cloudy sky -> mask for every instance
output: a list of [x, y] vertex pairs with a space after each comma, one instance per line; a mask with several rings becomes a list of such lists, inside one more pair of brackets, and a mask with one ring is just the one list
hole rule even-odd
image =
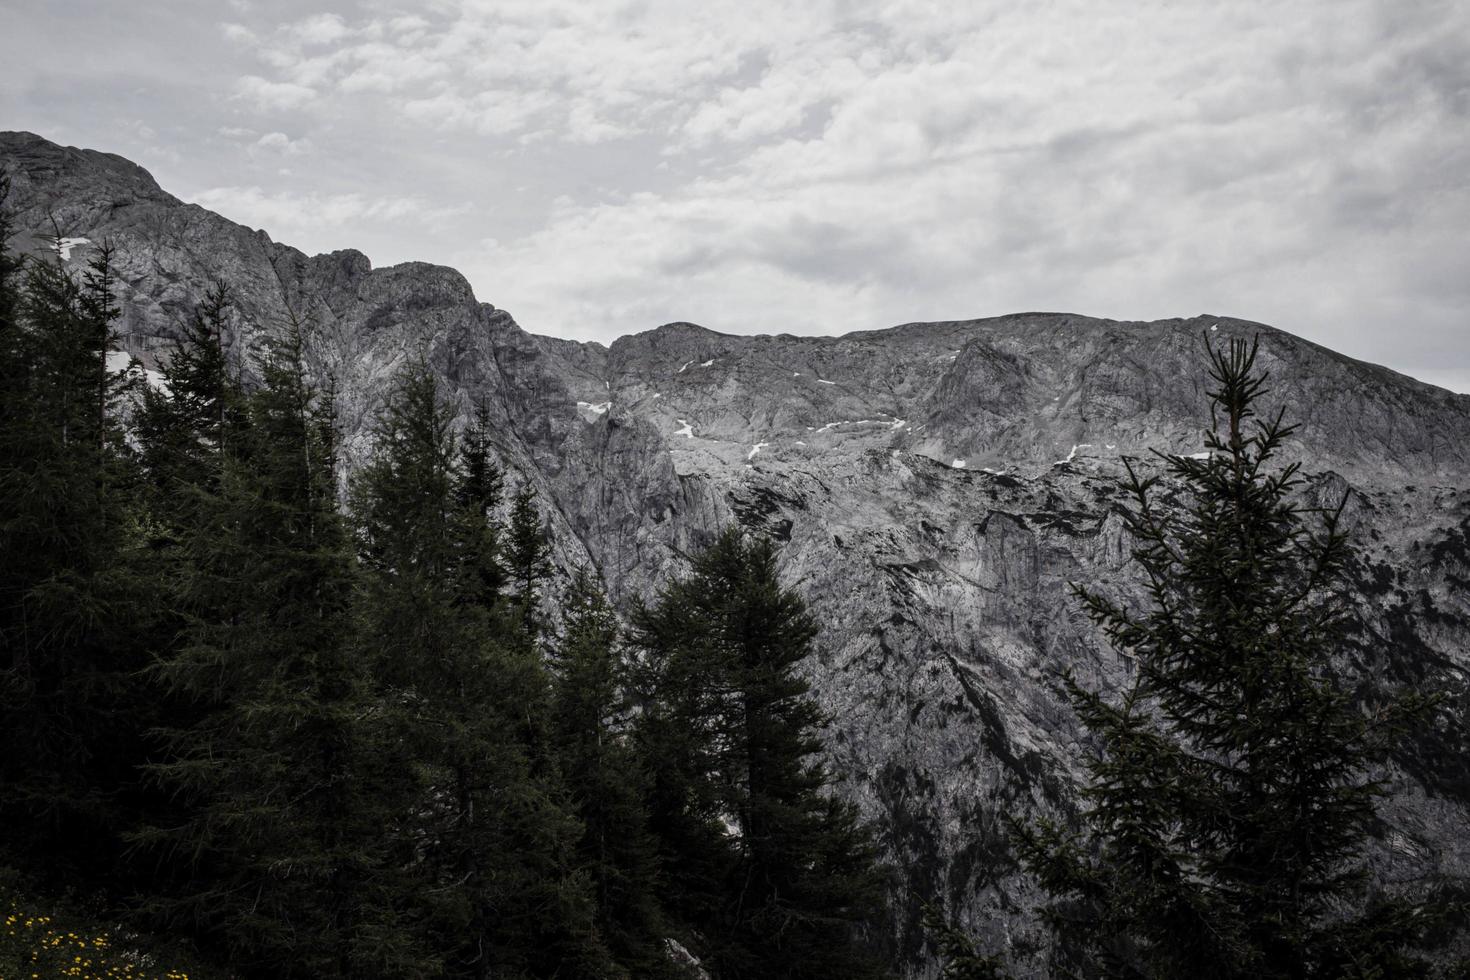
[[729, 332], [837, 333], [909, 322], [1050, 309], [1129, 319], [1220, 313], [1268, 322], [1365, 359], [1470, 393], [1470, 3], [1465, 0], [978, 0], [974, 2], [763, 0], [435, 0], [413, 3], [216, 0], [0, 0], [0, 125], [125, 155], [149, 169], [168, 190], [310, 252], [355, 246], [381, 265], [415, 258], [457, 266], [484, 300], [508, 310], [530, 331], [602, 341], [678, 319]]

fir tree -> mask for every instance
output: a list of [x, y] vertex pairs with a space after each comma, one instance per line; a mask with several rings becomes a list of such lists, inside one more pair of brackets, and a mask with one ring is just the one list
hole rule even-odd
[[942, 965], [939, 980], [1004, 980], [1006, 974], [997, 958], [979, 953], [970, 938], [948, 921], [937, 906], [927, 904], [923, 911], [922, 924], [929, 937], [935, 942]]
[[778, 582], [775, 551], [769, 540], [747, 541], [732, 527], [694, 561], [691, 576], [666, 588], [656, 607], [637, 616], [637, 640], [655, 674], [642, 730], [649, 765], [655, 766], [650, 815], [673, 871], [672, 906], [693, 916], [721, 977], [861, 977], [885, 975], [881, 962], [862, 946], [860, 932], [879, 913], [882, 881], [871, 842], [852, 807], [831, 795], [831, 778], [816, 757], [823, 718], [796, 668], [809, 654], [818, 629], [799, 597]]
[[459, 548], [457, 557], [459, 580], [457, 588], [462, 602], [495, 612], [500, 612], [500, 597], [507, 583], [507, 575], [501, 555], [503, 529], [493, 516], [501, 501], [503, 489], [503, 475], [493, 458], [491, 444], [492, 435], [487, 405], [481, 402], [460, 446], [459, 469], [454, 492], [460, 526], [457, 533]]
[[13, 216], [9, 206], [11, 180], [8, 172], [0, 171], [0, 405], [5, 419], [13, 418], [21, 403], [20, 399], [26, 364], [23, 351], [20, 316], [22, 282], [26, 258], [23, 254], [11, 251], [10, 242], [15, 233]]
[[544, 527], [535, 505], [536, 493], [527, 483], [514, 497], [507, 534], [505, 561], [510, 576], [516, 610], [527, 635], [533, 638], [539, 636], [541, 625], [538, 609], [541, 583], [551, 576], [550, 547]]
[[1090, 760], [1082, 836], [1071, 838], [1053, 825], [1018, 830], [1024, 860], [1055, 899], [1048, 916], [1083, 970], [1124, 977], [1422, 977], [1425, 965], [1409, 950], [1430, 919], [1408, 902], [1370, 892], [1360, 854], [1384, 788], [1371, 774], [1419, 703], [1403, 699], [1363, 710], [1333, 670], [1333, 656], [1345, 646], [1352, 611], [1342, 585], [1350, 550], [1338, 509], [1314, 512], [1302, 505], [1300, 464], [1279, 462], [1280, 449], [1295, 427], [1255, 413], [1267, 379], [1255, 368], [1258, 344], [1232, 341], [1227, 351], [1210, 348], [1214, 426], [1206, 435], [1207, 458], [1164, 456], [1165, 469], [1188, 493], [1182, 510], [1160, 500], [1160, 476], [1141, 477], [1130, 462], [1126, 485], [1135, 502], [1128, 519], [1149, 600], [1144, 609], [1129, 609], [1093, 590], [1074, 592], [1117, 650], [1136, 666], [1135, 682], [1116, 701], [1067, 681], [1073, 704], [1100, 747]]
[[619, 629], [615, 613], [585, 570], [577, 576], [565, 607], [565, 627], [551, 654], [555, 678], [551, 725], [570, 794], [582, 826], [578, 861], [589, 877], [597, 904], [598, 925], [611, 950], [632, 978], [675, 974], [662, 942], [667, 934], [659, 902], [661, 894], [656, 843], [650, 831], [643, 796], [648, 781], [629, 740], [625, 668], [620, 652]]
[[409, 366], [397, 379], [376, 427], [374, 455], [353, 482], [352, 497], [360, 551], [370, 574], [363, 606], [375, 661], [388, 684], [402, 740], [418, 777], [416, 810], [410, 829], [420, 855], [418, 893], [431, 943], [444, 953], [447, 976], [480, 978], [503, 975], [597, 977], [611, 966], [595, 930], [591, 898], [571, 859], [580, 828], [568, 810], [556, 772], [537, 764], [549, 693], [545, 670], [515, 630], [498, 630], [500, 595], [486, 588], [499, 573], [489, 515], [497, 491], [482, 458], [484, 435], [473, 431], [464, 471], [453, 431], [453, 413], [441, 399], [433, 373], [421, 362]]
[[150, 491], [149, 510], [165, 540], [154, 545], [175, 543], [185, 527], [198, 524], [191, 512], [199, 503], [200, 495], [216, 491], [226, 444], [243, 425], [242, 392], [229, 373], [224, 333], [231, 302], [227, 285], [218, 281], [195, 309], [161, 366], [162, 385], [145, 387], [133, 428], [140, 447], [140, 460]]
[[[353, 649], [351, 615], [355, 576], [349, 533], [336, 508], [335, 435], [331, 412], [307, 378], [299, 331], [293, 325], [286, 339], [274, 345], [261, 364], [262, 386], [246, 400], [247, 421], [224, 452], [217, 490], [195, 511], [210, 533], [188, 535], [192, 573], [205, 599], [190, 610], [184, 641], [159, 663], [154, 673], [176, 697], [195, 702], [197, 722], [167, 733], [171, 755], [150, 769], [187, 804], [182, 824], [143, 831], [137, 839], [181, 874], [171, 889], [151, 903], [151, 911], [206, 934], [248, 975], [263, 977], [377, 977], [422, 975], [421, 959], [396, 920], [381, 831], [386, 818], [374, 768], [377, 756], [368, 679]], [[195, 440], [209, 439], [208, 413], [199, 413]]]
[[[134, 557], [133, 572], [149, 595], [138, 603], [140, 637], [159, 662], [173, 662], [193, 623], [221, 621], [237, 598], [238, 582], [228, 569], [209, 568], [206, 562], [229, 529], [221, 524], [230, 514], [220, 503], [228, 447], [244, 439], [247, 426], [245, 393], [228, 372], [223, 329], [230, 301], [224, 286], [218, 283], [197, 307], [171, 350], [159, 365], [163, 383], [145, 385], [130, 424], [140, 468], [141, 547]], [[185, 730], [211, 708], [192, 695], [174, 697], [164, 688], [157, 699], [158, 723]], [[147, 823], [178, 822], [183, 815], [171, 812], [177, 800], [173, 793], [151, 796]]]
[[98, 247], [79, 282], [60, 259], [26, 262], [24, 282], [16, 289], [18, 262], [7, 257], [0, 269], [0, 311], [6, 386], [0, 430], [0, 674], [0, 743], [10, 747], [0, 762], [0, 822], [10, 828], [17, 861], [71, 881], [92, 879], [113, 864], [124, 794], [140, 752], [138, 712], [143, 703], [135, 679], [143, 651], [130, 640], [131, 598], [124, 562], [134, 529], [131, 465], [117, 417], [125, 380], [107, 371], [106, 358], [116, 311], [110, 247]]

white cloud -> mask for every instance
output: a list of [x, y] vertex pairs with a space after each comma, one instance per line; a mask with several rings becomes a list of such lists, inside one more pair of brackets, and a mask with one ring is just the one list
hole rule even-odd
[[[913, 0], [708, 0], [442, 0], [405, 10], [308, 6], [287, 23], [242, 8], [211, 40], [231, 48], [240, 77], [211, 129], [239, 143], [240, 172], [196, 178], [225, 212], [307, 240], [310, 220], [382, 247], [462, 266], [485, 299], [513, 310], [529, 329], [601, 338], [685, 318], [728, 330], [844, 331], [912, 320], [1051, 308], [1128, 318], [1219, 312], [1265, 320], [1379, 362], [1440, 365], [1448, 348], [1470, 369], [1464, 322], [1470, 291], [1463, 267], [1470, 194], [1470, 7], [1453, 0], [1301, 0], [1287, 5], [1261, 0], [1060, 0], [1047, 4]], [[293, 196], [260, 190], [287, 155], [309, 149], [313, 167], [294, 166]]]
[[247, 75], [238, 80], [235, 87], [236, 95], [240, 98], [248, 101], [262, 111], [273, 111], [299, 109], [318, 98], [318, 93], [310, 87], [292, 82], [277, 82], [253, 75]]
[[384, 224], [411, 227], [437, 227], [445, 220], [464, 211], [463, 205], [433, 204], [418, 196], [377, 197], [354, 193], [323, 194], [317, 193], [268, 192], [257, 186], [225, 186], [207, 189], [192, 196], [193, 202], [248, 226], [264, 228], [275, 237], [289, 242], [314, 235], [323, 228], [342, 228], [365, 224]]
[[[718, 151], [704, 175], [656, 193], [556, 206], [540, 229], [488, 251], [460, 256], [475, 283], [536, 330], [602, 338], [684, 317], [724, 330], [840, 331], [931, 317], [983, 315], [1041, 307], [1140, 319], [1214, 311], [1267, 320], [1373, 359], [1392, 360], [1406, 342], [1384, 342], [1385, 325], [1416, 318], [1417, 345], [1426, 351], [1455, 343], [1470, 295], [1460, 262], [1470, 198], [1462, 176], [1470, 159], [1464, 63], [1444, 54], [1445, 37], [1470, 37], [1467, 13], [1440, 6], [1437, 15], [1384, 26], [1379, 3], [1301, 4], [1287, 17], [1275, 5], [1175, 5], [1154, 9], [1142, 30], [1133, 4], [996, 5], [977, 25], [956, 25], [937, 14], [885, 19], [882, 31], [815, 35], [809, 60], [791, 39], [753, 80], [688, 90], [682, 124], [664, 135], [663, 152]], [[1436, 313], [1424, 297], [1448, 293], [1459, 301]]]
[[342, 17], [336, 14], [318, 14], [306, 18], [291, 26], [290, 34], [298, 43], [310, 45], [325, 45], [341, 40], [350, 33]]
[[254, 148], [261, 150], [290, 155], [298, 155], [308, 152], [311, 147], [310, 140], [305, 137], [294, 139], [279, 131], [273, 131], [262, 136], [253, 143]]
[[237, 23], [228, 22], [221, 25], [221, 31], [227, 40], [239, 44], [246, 45], [255, 43], [257, 39], [255, 34], [245, 26]]

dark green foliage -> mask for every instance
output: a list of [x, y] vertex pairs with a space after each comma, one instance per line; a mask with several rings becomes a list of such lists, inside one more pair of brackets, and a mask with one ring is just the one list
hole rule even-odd
[[57, 258], [24, 262], [7, 256], [0, 266], [0, 322], [4, 379], [0, 430], [0, 710], [0, 826], [6, 827], [19, 859], [60, 878], [87, 876], [110, 861], [124, 807], [121, 796], [139, 752], [137, 709], [143, 701], [135, 676], [143, 655], [132, 635], [132, 587], [122, 569], [134, 520], [132, 467], [117, 418], [126, 380], [106, 370], [106, 356], [115, 317], [110, 248], [98, 248], [80, 281]]
[[1370, 893], [1360, 856], [1383, 786], [1371, 774], [1420, 702], [1407, 699], [1362, 707], [1333, 671], [1332, 657], [1344, 647], [1351, 611], [1341, 584], [1350, 549], [1336, 511], [1310, 512], [1299, 502], [1299, 465], [1278, 462], [1279, 448], [1293, 430], [1281, 417], [1255, 417], [1265, 378], [1255, 370], [1256, 346], [1233, 340], [1228, 351], [1210, 350], [1216, 427], [1205, 435], [1209, 458], [1163, 457], [1169, 474], [1189, 490], [1182, 512], [1156, 504], [1158, 476], [1140, 477], [1130, 465], [1127, 486], [1136, 504], [1128, 519], [1150, 601], [1144, 610], [1130, 610], [1094, 591], [1075, 591], [1116, 649], [1134, 665], [1135, 682], [1115, 701], [1067, 681], [1073, 704], [1100, 747], [1090, 760], [1083, 835], [1072, 838], [1053, 825], [1018, 829], [1023, 859], [1055, 900], [1048, 917], [1080, 969], [1125, 977], [1418, 977], [1427, 969], [1411, 948], [1433, 917], [1389, 896]]
[[939, 956], [942, 963], [941, 980], [1003, 980], [1006, 976], [997, 958], [978, 953], [970, 939], [945, 918], [937, 906], [926, 905], [923, 914], [923, 927], [937, 947]]
[[503, 475], [492, 457], [490, 424], [487, 407], [483, 403], [477, 407], [473, 423], [465, 433], [460, 448], [459, 472], [454, 492], [458, 522], [458, 591], [462, 602], [498, 612], [502, 593], [507, 585], [507, 575], [501, 555], [502, 529], [492, 518], [503, 493]]
[[507, 534], [505, 564], [510, 576], [515, 606], [525, 632], [533, 638], [539, 634], [542, 625], [537, 611], [541, 584], [551, 574], [550, 547], [542, 522], [535, 505], [535, 492], [527, 483], [514, 498]]
[[[206, 297], [185, 325], [181, 337], [160, 365], [162, 385], [143, 385], [131, 425], [138, 453], [141, 515], [130, 573], [146, 593], [136, 605], [140, 637], [158, 664], [176, 663], [194, 624], [224, 621], [237, 599], [238, 581], [222, 563], [233, 559], [217, 547], [227, 529], [221, 524], [230, 516], [219, 500], [226, 469], [226, 447], [235, 450], [247, 431], [246, 395], [228, 373], [223, 328], [230, 299], [221, 284]], [[187, 730], [215, 707], [193, 694], [165, 687], [154, 699], [156, 717], [151, 726]], [[140, 818], [147, 825], [171, 825], [186, 819], [173, 792], [150, 793], [143, 803], [150, 812]]]
[[672, 966], [662, 946], [667, 931], [662, 910], [656, 843], [650, 831], [643, 798], [649, 779], [636, 757], [628, 735], [625, 665], [620, 654], [619, 629], [613, 610], [587, 573], [580, 573], [565, 606], [565, 628], [551, 655], [555, 679], [551, 726], [575, 811], [583, 826], [578, 848], [579, 862], [590, 879], [598, 911], [598, 926], [619, 963], [634, 977], [671, 975]]
[[184, 325], [181, 336], [160, 366], [163, 383], [160, 387], [145, 387], [134, 423], [141, 463], [150, 493], [149, 510], [157, 525], [155, 532], [164, 538], [153, 546], [180, 543], [180, 536], [198, 524], [196, 510], [203, 495], [217, 492], [224, 450], [236, 431], [243, 429], [243, 395], [228, 369], [224, 332], [230, 301], [226, 285], [218, 282]]
[[8, 204], [11, 181], [8, 173], [0, 171], [0, 405], [5, 408], [7, 418], [19, 403], [16, 385], [23, 378], [26, 368], [22, 339], [20, 315], [22, 274], [25, 266], [25, 255], [10, 251], [10, 243], [14, 233], [13, 219]]
[[644, 650], [650, 672], [640, 736], [654, 778], [649, 813], [669, 867], [673, 906], [688, 917], [721, 977], [859, 977], [884, 975], [883, 967], [860, 943], [860, 932], [880, 909], [881, 882], [870, 840], [851, 807], [830, 795], [830, 777], [815, 756], [823, 719], [796, 667], [810, 652], [817, 628], [797, 594], [780, 586], [770, 541], [747, 541], [732, 528], [694, 560], [691, 576], [666, 588], [656, 607], [637, 616], [637, 643]]
[[699, 583], [672, 589], [663, 616], [689, 606], [696, 633], [662, 632], [645, 723], [634, 740], [628, 669], [613, 612], [589, 578], [577, 582], [560, 617], [542, 608], [552, 569], [546, 526], [526, 482], [500, 525], [502, 482], [486, 405], [461, 438], [428, 366], [416, 362], [398, 377], [374, 428], [373, 454], [351, 483], [351, 524], [340, 511], [333, 392], [310, 381], [299, 323], [267, 346], [251, 388], [232, 376], [229, 293], [219, 284], [206, 295], [160, 366], [164, 384], [147, 388], [135, 370], [108, 371], [109, 330], [116, 313], [108, 249], [78, 279], [59, 261], [0, 260], [0, 401], [0, 597], [3, 856], [48, 890], [85, 883], [103, 904], [187, 937], [243, 978], [685, 977], [668, 940], [687, 938], [723, 977], [875, 975], [854, 941], [877, 907], [871, 845], [813, 757], [820, 717], [795, 671], [815, 632], [799, 601], [775, 581], [773, 553], [730, 536], [702, 562]]
[[[193, 581], [185, 591], [188, 623], [181, 643], [158, 663], [154, 674], [174, 697], [194, 706], [194, 724], [165, 732], [170, 753], [150, 771], [183, 802], [185, 817], [178, 825], [144, 829], [137, 840], [178, 874], [173, 886], [148, 904], [155, 914], [202, 931], [252, 977], [409, 976], [423, 958], [403, 937], [386, 886], [382, 798], [373, 782], [376, 761], [368, 677], [352, 643], [351, 615], [355, 578], [349, 535], [335, 505], [335, 436], [330, 404], [323, 401], [305, 376], [300, 334], [294, 327], [261, 363], [262, 386], [245, 403], [246, 419], [221, 455], [217, 488], [193, 486], [200, 498], [194, 517], [207, 532], [187, 538]], [[209, 421], [195, 435], [208, 439]]]
[[400, 374], [378, 423], [374, 456], [353, 483], [352, 498], [361, 556], [369, 573], [363, 606], [372, 659], [385, 683], [395, 729], [415, 780], [408, 790], [419, 803], [408, 829], [417, 855], [416, 892], [432, 947], [444, 955], [446, 976], [602, 976], [611, 966], [596, 932], [591, 895], [572, 858], [581, 827], [568, 810], [555, 766], [547, 766], [545, 726], [550, 690], [538, 653], [519, 629], [507, 629], [499, 607], [497, 531], [488, 518], [499, 489], [486, 453], [483, 423], [472, 431], [463, 455], [457, 451], [450, 409], [441, 401], [433, 374], [420, 361]]

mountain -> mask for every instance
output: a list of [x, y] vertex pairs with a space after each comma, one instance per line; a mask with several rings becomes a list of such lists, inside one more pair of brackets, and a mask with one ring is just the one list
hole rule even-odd
[[593, 567], [620, 604], [650, 593], [730, 520], [783, 541], [783, 574], [806, 596], [825, 630], [807, 673], [832, 720], [825, 749], [846, 793], [877, 824], [885, 854], [897, 869], [892, 936], [915, 978], [935, 974], [918, 925], [918, 903], [936, 898], [991, 944], [1010, 943], [1019, 960], [1037, 934], [1029, 912], [1036, 896], [1017, 870], [1002, 833], [1004, 814], [1068, 813], [1081, 743], [1058, 678], [1067, 669], [1091, 686], [1119, 685], [1130, 666], [1106, 647], [1066, 590], [1070, 581], [1138, 597], [1116, 480], [1122, 457], [1198, 450], [1208, 418], [1202, 342], [1260, 334], [1273, 402], [1302, 424], [1289, 451], [1305, 460], [1314, 500], [1335, 503], [1344, 493], [1360, 556], [1353, 569], [1363, 632], [1341, 665], [1368, 686], [1387, 681], [1447, 692], [1440, 714], [1396, 756], [1371, 862], [1384, 881], [1470, 873], [1470, 442], [1470, 399], [1346, 357], [1268, 326], [1215, 315], [1142, 324], [1047, 312], [904, 326], [837, 337], [731, 336], [678, 322], [602, 345], [532, 335], [474, 293], [457, 271], [417, 262], [377, 269], [355, 250], [310, 256], [164, 192], [143, 169], [115, 155], [58, 146], [30, 133], [0, 133], [0, 152], [29, 249], [61, 236], [74, 265], [102, 240], [113, 243], [123, 290], [122, 346], [151, 367], [210, 282], [224, 279], [237, 299], [229, 344], [242, 365], [264, 336], [294, 315], [307, 325], [312, 365], [338, 382], [349, 465], [363, 457], [367, 420], [397, 365], [423, 351], [464, 414], [483, 402], [497, 426], [499, 454], [548, 504], [559, 568]]

